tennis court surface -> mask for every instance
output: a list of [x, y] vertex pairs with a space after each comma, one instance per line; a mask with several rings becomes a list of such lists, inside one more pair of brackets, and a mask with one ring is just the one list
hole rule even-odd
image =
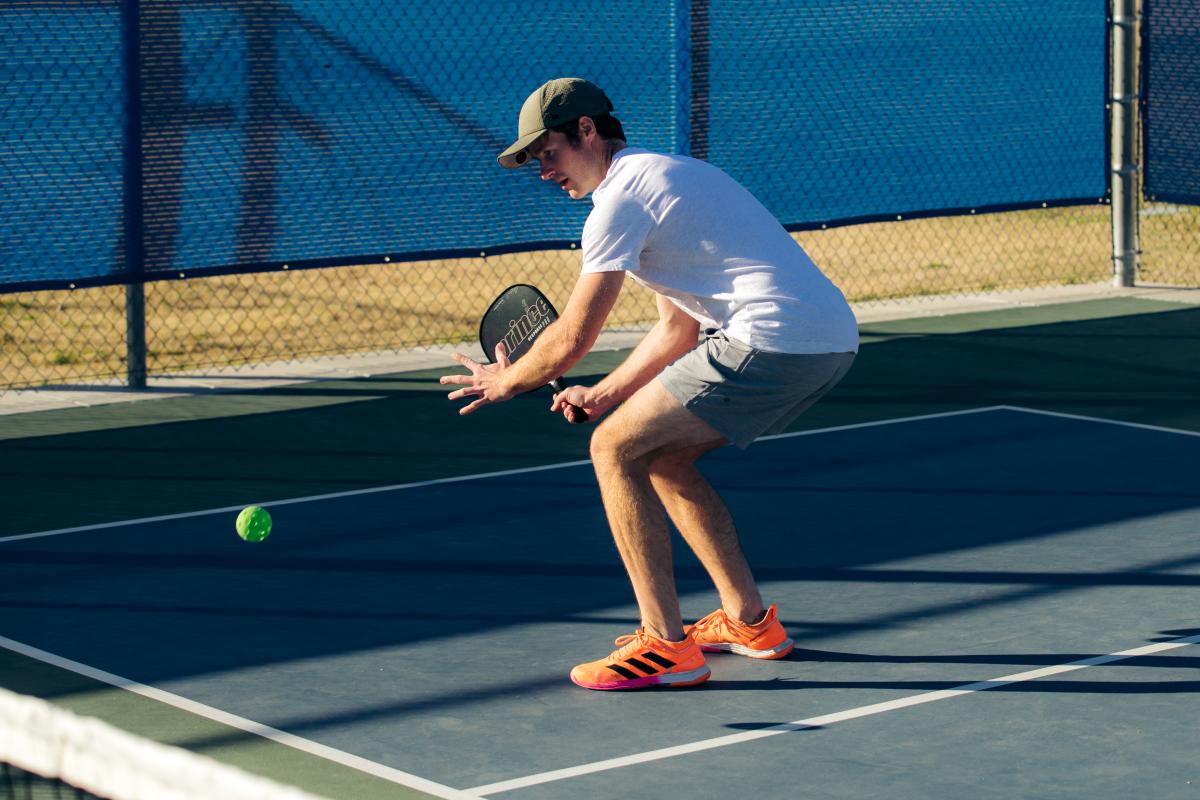
[[[571, 665], [607, 654], [612, 639], [638, 626], [637, 611], [608, 533], [581, 433], [545, 414], [542, 393], [459, 421], [429, 372], [263, 392], [257, 411], [232, 396], [159, 411], [160, 424], [136, 425], [130, 411], [48, 412], [5, 421], [3, 444], [16, 491], [0, 554], [0, 685], [333, 798], [418, 797], [591, 798], [672, 793], [698, 797], [1194, 797], [1200, 795], [1195, 699], [1200, 689], [1200, 539], [1200, 376], [1194, 307], [1148, 301], [1108, 301], [868, 326], [853, 375], [793, 432], [708, 457], [703, 469], [731, 507], [767, 600], [776, 603], [798, 647], [786, 660], [765, 663], [714, 653], [711, 681], [694, 689], [623, 693], [587, 692], [566, 680]], [[718, 604], [701, 568], [678, 542], [678, 578], [686, 618], [702, 616]], [[276, 519], [272, 537], [253, 546], [232, 533], [237, 509], [261, 501]], [[620, 354], [597, 354], [585, 367], [601, 373]], [[243, 403], [223, 417], [212, 404]]]

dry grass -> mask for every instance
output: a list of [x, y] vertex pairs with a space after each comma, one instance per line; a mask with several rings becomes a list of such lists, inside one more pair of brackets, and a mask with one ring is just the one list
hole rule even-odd
[[[555, 251], [474, 259], [278, 272], [146, 284], [148, 365], [152, 372], [395, 350], [474, 339], [479, 314], [501, 287], [518, 281], [539, 284], [557, 305], [564, 303], [578, 271], [578, 252]], [[1111, 274], [1109, 208], [1099, 206], [883, 223], [804, 233], [795, 236], [852, 301], [904, 300], [928, 295], [969, 294], [1005, 289], [1102, 282]], [[0, 335], [5, 386], [14, 387], [120, 378], [124, 373], [124, 287], [0, 296]], [[1200, 286], [1200, 209], [1148, 205], [1142, 219], [1143, 264], [1141, 281]], [[632, 327], [654, 318], [653, 295], [630, 283], [610, 321], [614, 327]]]
[[1200, 286], [1200, 207], [1180, 206], [1152, 203], [1143, 206], [1139, 219], [1139, 229], [1142, 252], [1139, 279], [1144, 283], [1194, 287]]
[[1104, 281], [1110, 272], [1109, 217], [1107, 206], [1099, 206], [882, 223], [801, 234], [797, 237], [813, 257], [854, 302], [985, 292], [995, 290]]

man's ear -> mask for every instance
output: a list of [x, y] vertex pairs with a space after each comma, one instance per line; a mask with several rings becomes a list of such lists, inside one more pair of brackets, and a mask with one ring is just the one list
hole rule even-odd
[[596, 126], [594, 120], [588, 116], [579, 117], [578, 124], [578, 130], [581, 137], [590, 135], [596, 132]]

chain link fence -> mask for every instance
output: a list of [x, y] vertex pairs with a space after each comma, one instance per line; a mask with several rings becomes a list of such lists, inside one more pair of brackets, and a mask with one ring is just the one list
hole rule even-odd
[[[564, 303], [578, 272], [579, 254], [568, 250], [422, 263], [383, 264], [235, 275], [146, 283], [147, 368], [152, 374], [349, 355], [392, 352], [475, 340], [479, 317], [499, 288], [518, 281], [538, 284], [558, 306]], [[1108, 283], [1111, 273], [1108, 207], [1103, 205], [859, 225], [795, 234], [797, 238], [854, 303], [888, 303], [915, 307], [930, 296], [963, 296], [1003, 290]], [[0, 331], [4, 386], [11, 389], [74, 383], [123, 383], [126, 369], [126, 294], [123, 285], [0, 295]], [[1139, 284], [1200, 287], [1200, 208], [1147, 203], [1140, 212], [1142, 252]], [[610, 329], [635, 329], [650, 324], [656, 315], [652, 294], [629, 282], [610, 319]]]
[[[920, 304], [923, 298], [1038, 287], [1108, 283], [1112, 276], [1111, 217], [1102, 177], [1092, 200], [1078, 189], [1097, 180], [1076, 181], [1039, 207], [1030, 194], [1047, 186], [1010, 186], [1018, 160], [991, 171], [961, 161], [975, 153], [962, 139], [954, 160], [911, 164], [949, 216], [922, 210], [919, 196], [894, 192], [871, 201], [872, 170], [921, 149], [888, 150], [883, 132], [897, 125], [921, 145], [948, 138], [964, 120], [895, 119], [897, 99], [866, 135], [860, 109], [825, 85], [819, 115], [828, 129], [842, 115], [843, 153], [800, 172], [764, 176], [771, 164], [737, 162], [749, 144], [719, 121], [738, 114], [722, 81], [720, 39], [733, 11], [716, 2], [665, 3], [645, 28], [673, 38], [690, 25], [686, 53], [640, 34], [612, 45], [622, 70], [549, 52], [523, 62], [505, 95], [471, 96], [462, 49], [482, 22], [457, 29], [434, 20], [407, 20], [412, 31], [437, 30], [437, 35], [393, 45], [403, 10], [361, 0], [333, 18], [332, 6], [300, 2], [116, 3], [141, 9], [144, 29], [160, 39], [140, 53], [143, 70], [157, 75], [139, 90], [148, 122], [123, 140], [143, 154], [140, 231], [119, 211], [129, 154], [113, 143], [122, 105], [109, 98], [75, 110], [65, 138], [37, 107], [48, 91], [96, 93], [101, 61], [63, 65], [57, 48], [28, 30], [48, 19], [79, 28], [106, 6], [29, 1], [0, 10], [9, 59], [36, 64], [3, 102], [7, 123], [46, 133], [48, 146], [0, 144], [0, 165], [23, 186], [5, 201], [5, 292], [0, 294], [0, 389], [69, 384], [123, 383], [127, 368], [127, 280], [145, 288], [145, 365], [151, 374], [409, 350], [475, 340], [479, 315], [500, 288], [515, 282], [535, 283], [561, 306], [578, 274], [579, 253], [570, 246], [589, 204], [570, 204], [537, 185], [536, 174], [501, 171], [492, 161], [526, 92], [566, 62], [597, 75], [614, 96], [628, 98], [621, 116], [633, 144], [692, 153], [698, 145], [747, 183], [775, 180], [763, 200], [783, 208], [831, 186], [830, 206], [867, 223], [820, 225], [806, 206], [778, 213], [798, 230], [794, 235], [854, 303]], [[865, 2], [841, 32], [848, 86], [876, 73], [912, 70], [934, 56], [931, 30], [878, 14]], [[1141, 282], [1200, 286], [1200, 216], [1193, 206], [1147, 203], [1141, 208]], [[629, 282], [609, 327], [634, 330], [655, 317], [653, 296]], [[759, 4], [780, 62], [796, 3]], [[954, 99], [954, 86], [973, 70], [990, 69], [1005, 59], [1003, 49], [990, 64], [954, 63], [941, 102], [953, 111], [971, 107], [972, 98]], [[1043, 130], [1020, 123], [999, 130], [994, 150], [1036, 142]], [[1068, 26], [1070, 9], [1102, 41], [1104, 28], [1067, 1], [1043, 12]], [[62, 154], [91, 157], [86, 175], [56, 176]], [[143, 285], [123, 259], [131, 232], [142, 244]], [[467, 242], [501, 245], [545, 241], [543, 250], [471, 252]], [[661, 69], [674, 80], [661, 97], [641, 71]], [[936, 2], [920, 13], [961, 18], [959, 3]], [[977, 182], [994, 179], [977, 210], [963, 204]], [[91, 285], [114, 254], [118, 262], [113, 285]], [[894, 47], [915, 34], [913, 59], [899, 63]], [[793, 141], [788, 130], [763, 131], [772, 148]], [[441, 73], [437, 93], [408, 76]], [[354, 104], [316, 101], [340, 97], [347, 86], [358, 89]], [[1099, 149], [1084, 160], [1103, 176], [1105, 154]], [[500, 21], [494, 35], [504, 40], [519, 23]], [[89, 201], [76, 193], [81, 181], [101, 192]], [[922, 213], [886, 215], [887, 201]], [[121, 51], [119, 32], [109, 32], [108, 54]], [[505, 55], [494, 47], [482, 54], [492, 67]], [[1084, 118], [1103, 123], [1103, 99]], [[280, 64], [302, 81], [280, 82]], [[991, 52], [993, 42], [978, 42], [967, 52]], [[1059, 140], [1047, 146], [1050, 160], [1066, 146]], [[109, 90], [121, 81], [108, 74], [101, 81]], [[276, 68], [254, 69], [266, 57]], [[55, 207], [71, 211], [50, 221]]]
[[1142, 39], [1140, 66], [1143, 182], [1138, 220], [1140, 251], [1139, 279], [1143, 283], [1200, 287], [1200, 5], [1192, 0], [1139, 0]]
[[1139, 237], [1140, 245], [1139, 284], [1200, 288], [1200, 207], [1151, 202], [1144, 202], [1139, 209]]
[[[257, 273], [153, 282], [145, 284], [147, 367], [152, 374], [356, 354], [390, 352], [475, 340], [479, 317], [499, 288], [518, 281], [539, 284], [557, 305], [563, 305], [579, 271], [579, 252], [566, 250], [420, 263], [385, 264]], [[854, 303], [920, 304], [922, 298], [1002, 290], [1108, 282], [1111, 273], [1107, 205], [875, 223], [794, 234]], [[125, 287], [102, 287], [0, 295], [6, 383], [11, 388], [78, 382], [122, 382], [125, 372]], [[1200, 260], [1200, 237], [1195, 208], [1167, 207], [1146, 219], [1144, 234], [1152, 223], [1171, 235], [1154, 251], [1162, 282], [1174, 282], [1190, 270], [1193, 283]], [[629, 282], [610, 319], [610, 329], [637, 329], [656, 317], [653, 295]]]

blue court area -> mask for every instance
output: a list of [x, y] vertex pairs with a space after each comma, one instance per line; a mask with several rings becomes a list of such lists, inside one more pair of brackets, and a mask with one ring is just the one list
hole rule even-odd
[[[232, 531], [236, 509], [0, 541], [0, 632], [8, 649], [149, 686], [258, 725], [257, 735], [301, 737], [320, 758], [364, 759], [405, 798], [405, 783], [445, 797], [584, 798], [670, 794], [697, 797], [1195, 797], [1200, 791], [1194, 695], [1199, 690], [1200, 436], [1194, 433], [1001, 407], [784, 435], [707, 457], [703, 469], [729, 502], [767, 600], [776, 603], [798, 649], [784, 661], [762, 662], [714, 653], [712, 680], [694, 689], [625, 693], [588, 692], [568, 682], [570, 666], [608, 653], [612, 639], [638, 626], [636, 607], [608, 532], [589, 464], [582, 462], [269, 505], [276, 531], [259, 546], [241, 542]], [[686, 617], [693, 620], [718, 604], [702, 570], [680, 542], [677, 573]], [[191, 741], [201, 751], [221, 742]]]

